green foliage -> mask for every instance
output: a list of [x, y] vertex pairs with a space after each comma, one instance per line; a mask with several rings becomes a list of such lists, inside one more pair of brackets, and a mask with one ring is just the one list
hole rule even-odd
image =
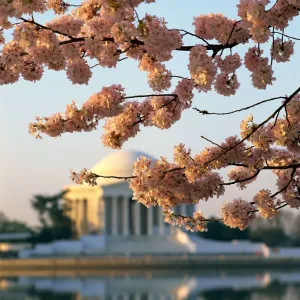
[[0, 233], [23, 233], [32, 232], [32, 229], [24, 222], [9, 219], [3, 212], [0, 212]]
[[215, 218], [213, 217], [209, 219], [214, 220], [208, 224], [208, 232], [198, 233], [199, 236], [203, 238], [223, 241], [242, 240], [249, 240], [253, 242], [260, 242], [264, 243], [270, 247], [289, 246], [300, 246], [300, 216], [286, 212], [282, 212], [277, 215], [277, 217], [271, 220], [265, 220], [261, 218], [257, 218], [248, 229], [242, 231], [238, 229], [232, 229], [226, 226]]
[[243, 231], [242, 231], [238, 229], [232, 229], [227, 226], [225, 226], [222, 222], [218, 221], [213, 217], [209, 219], [211, 219], [212, 220], [214, 221], [208, 223], [208, 230], [209, 231], [200, 233], [200, 236], [207, 239], [220, 240], [224, 241], [239, 240], [244, 240], [248, 239], [249, 235], [249, 230], [247, 229]]
[[68, 215], [70, 210], [70, 206], [68, 202], [63, 197], [66, 191], [50, 196], [36, 195], [31, 202], [33, 208], [37, 213], [39, 217], [40, 224], [41, 224], [36, 235], [33, 238], [33, 242], [41, 243], [45, 243], [57, 240], [67, 239], [71, 239], [76, 237], [76, 233], [74, 225], [72, 220]]

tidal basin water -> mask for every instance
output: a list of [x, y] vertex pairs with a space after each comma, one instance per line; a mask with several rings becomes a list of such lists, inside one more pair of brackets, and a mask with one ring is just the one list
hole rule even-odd
[[0, 277], [0, 299], [11, 300], [40, 300], [94, 300], [98, 299], [121, 300], [182, 300], [186, 299], [209, 300], [275, 300], [279, 299], [292, 300], [300, 299], [300, 270], [264, 271], [208, 271], [189, 273], [190, 272], [156, 273], [130, 274], [123, 270], [124, 274], [93, 275], [89, 274], [70, 276], [57, 274], [50, 276], [46, 274], [39, 276]]

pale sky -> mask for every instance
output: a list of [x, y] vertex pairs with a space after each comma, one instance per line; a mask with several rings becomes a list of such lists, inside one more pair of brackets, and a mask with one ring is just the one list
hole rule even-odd
[[[106, 155], [114, 151], [101, 145], [102, 123], [98, 130], [88, 133], [65, 134], [61, 138], [53, 139], [45, 136], [43, 140], [36, 140], [28, 134], [28, 124], [34, 120], [35, 116], [47, 116], [63, 110], [74, 99], [79, 106], [92, 94], [99, 91], [102, 87], [117, 83], [122, 84], [126, 89], [126, 94], [131, 95], [151, 92], [146, 83], [146, 73], [138, 70], [136, 61], [126, 59], [114, 69], [93, 68], [94, 75], [87, 86], [74, 86], [66, 77], [65, 72], [46, 71], [42, 80], [36, 83], [31, 83], [21, 80], [16, 84], [0, 87], [0, 105], [2, 113], [0, 120], [1, 132], [0, 161], [0, 211], [4, 211], [9, 217], [26, 221], [32, 224], [36, 222], [36, 217], [30, 206], [30, 200], [34, 194], [53, 194], [59, 192], [63, 186], [70, 184], [69, 169], [78, 171], [85, 167], [90, 168]], [[144, 151], [156, 157], [163, 156], [172, 157], [173, 146], [184, 142], [195, 154], [209, 144], [199, 137], [203, 135], [217, 142], [221, 142], [227, 136], [239, 134], [239, 124], [242, 119], [249, 115], [248, 111], [226, 117], [203, 116], [192, 110], [184, 112], [182, 119], [170, 129], [162, 131], [155, 128], [145, 128], [134, 138], [125, 143], [123, 149]], [[299, 86], [300, 71], [299, 42], [295, 44], [296, 54], [292, 57], [291, 62], [274, 66], [276, 80], [272, 86], [262, 91], [252, 88], [248, 71], [243, 68], [237, 72], [241, 86], [235, 97], [223, 97], [213, 92], [197, 94], [192, 106], [217, 112], [223, 112], [249, 105], [264, 99], [292, 93]], [[213, 0], [209, 1], [199, 0], [159, 0], [154, 4], [144, 6], [138, 9], [140, 17], [146, 12], [165, 18], [170, 27], [193, 31], [193, 17], [201, 14], [221, 12], [228, 17], [237, 18], [236, 9], [237, 0]], [[233, 199], [238, 196], [244, 196], [248, 201], [261, 187], [275, 189], [273, 176], [265, 173], [255, 184], [251, 184], [247, 190], [242, 192], [231, 187], [220, 200], [212, 199], [206, 203], [201, 202], [200, 207], [207, 215], [218, 214], [220, 202]], [[188, 76], [187, 67], [188, 52], [175, 52], [173, 60], [166, 63], [174, 75]], [[259, 107], [252, 111], [257, 122], [265, 119], [279, 104], [279, 100]], [[286, 34], [297, 36], [297, 28], [300, 28], [299, 18], [293, 22], [291, 27], [286, 30]], [[186, 44], [196, 44], [198, 39], [187, 39]], [[245, 47], [239, 47], [239, 53], [244, 54]]]

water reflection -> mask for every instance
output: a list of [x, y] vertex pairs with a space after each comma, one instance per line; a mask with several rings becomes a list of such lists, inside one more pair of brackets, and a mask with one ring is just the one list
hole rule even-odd
[[138, 276], [100, 276], [62, 277], [30, 277], [8, 278], [0, 279], [0, 299], [15, 300], [93, 300], [99, 299], [112, 300], [197, 300], [278, 300], [300, 300], [300, 271], [286, 272], [272, 271], [263, 273], [250, 271], [252, 273], [223, 271], [224, 272], [188, 274], [150, 274]]

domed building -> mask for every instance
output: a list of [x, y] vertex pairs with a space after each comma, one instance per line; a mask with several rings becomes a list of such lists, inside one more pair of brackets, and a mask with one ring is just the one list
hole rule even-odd
[[[65, 187], [67, 191], [64, 197], [70, 202], [71, 206], [70, 216], [76, 225], [80, 238], [72, 241], [55, 241], [49, 244], [38, 244], [32, 249], [25, 249], [19, 253], [19, 258], [38, 257], [86, 256], [109, 255], [119, 254], [129, 256], [141, 255], [147, 257], [152, 254], [174, 254], [193, 253], [199, 255], [224, 255], [241, 254], [269, 256], [270, 250], [263, 244], [246, 241], [232, 242], [225, 242], [203, 239], [180, 228], [166, 224], [160, 207], [146, 207], [132, 199], [133, 194], [129, 187], [129, 182], [122, 179], [108, 178], [98, 178], [98, 185], [94, 187], [86, 185], [73, 185]], [[123, 152], [118, 151], [109, 155], [94, 166], [91, 170], [98, 175], [126, 177], [132, 176], [134, 163], [138, 157], [143, 156], [152, 157], [144, 153], [135, 151]], [[173, 208], [175, 212], [187, 215], [193, 215], [194, 205], [183, 205]]]
[[[107, 178], [98, 178], [98, 186], [92, 187], [85, 185], [66, 186], [67, 192], [64, 197], [70, 201], [72, 209], [69, 216], [74, 220], [79, 235], [86, 235], [94, 233], [105, 237], [106, 251], [127, 253], [136, 252], [192, 252], [191, 245], [186, 238], [178, 240], [179, 231], [176, 227], [166, 224], [160, 207], [153, 207], [147, 208], [143, 205], [132, 199], [133, 194], [129, 187], [129, 182], [123, 179]], [[139, 156], [144, 156], [154, 159], [150, 155], [136, 151], [120, 151], [114, 152], [103, 159], [90, 169], [93, 173], [106, 176], [113, 176], [128, 177], [132, 176], [134, 163]], [[183, 205], [174, 209], [182, 214], [192, 215], [194, 209], [194, 205]]]

